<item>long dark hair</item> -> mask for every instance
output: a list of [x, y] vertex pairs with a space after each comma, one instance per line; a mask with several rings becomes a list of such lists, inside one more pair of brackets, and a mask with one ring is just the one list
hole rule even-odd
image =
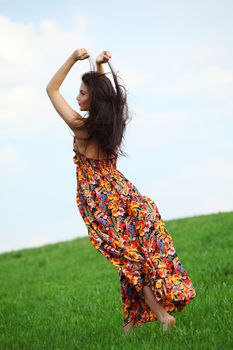
[[103, 74], [95, 71], [90, 71], [82, 75], [82, 82], [88, 87], [89, 97], [89, 114], [87, 118], [85, 118], [82, 126], [77, 128], [78, 131], [85, 130], [89, 136], [81, 139], [87, 141], [87, 146], [91, 140], [92, 141], [97, 142], [98, 145], [108, 158], [114, 155], [117, 159], [119, 155], [128, 156], [122, 149], [121, 144], [124, 138], [125, 130], [127, 124], [130, 119], [127, 101], [126, 89], [123, 85], [119, 83], [118, 77], [113, 70], [112, 66], [108, 62], [115, 87], [114, 89], [112, 82], [107, 76], [108, 72]]

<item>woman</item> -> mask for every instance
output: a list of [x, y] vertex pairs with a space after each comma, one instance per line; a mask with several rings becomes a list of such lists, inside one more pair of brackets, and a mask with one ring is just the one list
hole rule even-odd
[[[129, 118], [125, 90], [120, 83], [109, 62], [111, 55], [109, 51], [103, 51], [96, 59], [97, 71], [92, 71], [84, 74], [77, 99], [81, 111], [88, 111], [88, 117], [84, 118], [70, 107], [59, 91], [61, 85], [67, 74], [75, 62], [89, 58], [89, 53], [83, 48], [74, 51], [53, 77], [47, 86], [47, 93], [57, 112], [74, 132], [74, 138], [73, 149], [75, 153], [73, 160], [76, 165], [77, 187], [76, 199], [78, 208], [87, 227], [91, 243], [101, 253], [118, 269], [121, 286], [122, 306], [124, 318], [124, 330], [127, 335], [134, 326], [139, 326], [146, 322], [158, 320], [162, 323], [163, 334], [177, 322], [171, 314], [184, 308], [196, 295], [192, 282], [176, 254], [172, 239], [167, 230], [156, 205], [149, 197], [140, 194], [139, 190], [117, 169], [117, 160], [119, 153], [124, 154], [120, 148], [124, 135], [125, 128]], [[108, 63], [111, 70], [114, 85], [104, 72], [103, 63]]]

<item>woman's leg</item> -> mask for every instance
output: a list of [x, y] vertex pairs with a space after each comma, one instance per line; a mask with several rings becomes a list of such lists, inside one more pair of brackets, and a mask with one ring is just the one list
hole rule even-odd
[[[149, 306], [163, 326], [163, 332], [165, 333], [170, 327], [174, 326], [176, 322], [175, 318], [169, 315], [164, 308], [162, 302], [157, 302], [151, 289], [148, 285], [143, 288], [143, 292], [145, 299], [146, 304]], [[134, 320], [132, 320], [125, 326], [124, 327], [125, 334], [129, 334], [134, 325]]]
[[150, 287], [148, 285], [143, 288], [143, 292], [146, 304], [149, 306], [163, 326], [163, 330], [165, 333], [168, 329], [169, 328], [175, 325], [176, 321], [174, 317], [170, 316], [164, 308], [162, 302], [157, 302], [153, 293]]
[[134, 320], [131, 321], [124, 326], [124, 328], [125, 334], [129, 334], [134, 325]]

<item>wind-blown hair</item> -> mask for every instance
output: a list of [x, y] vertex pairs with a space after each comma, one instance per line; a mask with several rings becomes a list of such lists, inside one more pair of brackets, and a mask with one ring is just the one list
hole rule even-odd
[[86, 140], [88, 145], [90, 141], [94, 141], [106, 155], [108, 159], [112, 155], [117, 158], [119, 155], [128, 156], [122, 149], [121, 146], [124, 136], [126, 126], [130, 118], [128, 108], [126, 90], [124, 86], [120, 84], [117, 77], [109, 63], [115, 86], [115, 89], [110, 79], [104, 74], [94, 71], [88, 72], [82, 75], [82, 81], [87, 86], [89, 94], [89, 114], [87, 118], [85, 118], [82, 126], [77, 128], [77, 130], [86, 130], [88, 137], [86, 138], [82, 138], [82, 140]]

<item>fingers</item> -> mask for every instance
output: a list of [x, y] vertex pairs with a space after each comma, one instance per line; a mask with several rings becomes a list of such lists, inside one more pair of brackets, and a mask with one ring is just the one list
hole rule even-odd
[[[90, 57], [90, 55], [88, 51], [84, 48], [77, 49], [74, 53], [76, 57], [76, 59], [81, 60], [83, 60]], [[110, 52], [106, 50], [105, 51], [101, 51], [103, 52], [97, 57], [96, 61], [99, 63], [105, 63], [109, 61], [110, 60], [112, 56]]]
[[110, 52], [108, 51], [103, 51], [103, 56], [109, 58], [109, 60], [112, 56]]
[[102, 60], [102, 62], [106, 63], [106, 62], [110, 61], [108, 60], [111, 59], [112, 56], [110, 52], [108, 51], [103, 51], [100, 56], [101, 56]]
[[82, 60], [87, 58], [91, 56], [90, 55], [88, 51], [84, 48], [80, 48], [82, 49], [79, 49], [79, 59]]

